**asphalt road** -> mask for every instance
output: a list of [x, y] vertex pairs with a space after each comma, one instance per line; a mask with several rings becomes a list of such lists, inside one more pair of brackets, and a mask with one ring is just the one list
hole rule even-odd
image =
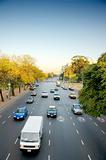
[[[20, 121], [13, 121], [13, 112], [18, 107], [16, 106], [24, 105], [26, 100], [30, 93], [28, 93], [18, 99], [14, 102], [10, 104], [8, 108], [6, 108], [0, 112], [0, 160], [57, 160], [106, 160], [106, 123], [103, 123], [98, 120], [97, 119], [84, 114], [82, 116], [74, 115], [71, 110], [72, 104], [79, 100], [73, 100], [68, 97], [68, 94], [71, 92], [68, 90], [64, 90], [60, 87], [58, 87], [61, 98], [60, 101], [53, 101], [53, 93], [50, 93], [50, 89], [55, 87], [55, 82], [49, 81], [51, 82], [44, 82], [40, 83], [40, 86], [36, 88], [37, 96], [33, 99], [35, 100], [33, 104], [27, 104], [28, 112], [29, 110], [29, 115], [41, 115], [44, 117], [44, 121], [43, 136], [41, 148], [39, 152], [35, 153], [22, 153], [19, 149], [19, 141], [18, 137], [20, 134], [20, 132], [24, 125], [27, 119]], [[46, 113], [47, 109], [49, 105], [55, 105], [58, 110], [58, 115], [56, 119], [47, 118]], [[48, 91], [49, 95], [48, 98], [41, 98], [41, 91]]]

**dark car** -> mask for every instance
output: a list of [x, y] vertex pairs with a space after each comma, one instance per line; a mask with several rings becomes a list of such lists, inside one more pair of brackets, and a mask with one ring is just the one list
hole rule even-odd
[[57, 109], [55, 108], [49, 108], [47, 111], [47, 117], [50, 118], [48, 117], [55, 118], [57, 117]]
[[74, 89], [70, 87], [68, 88], [70, 91], [74, 91]]
[[56, 91], [58, 91], [58, 88], [53, 89]]
[[23, 107], [18, 107], [14, 113], [13, 111], [13, 116], [14, 120], [26, 119], [24, 118], [28, 115], [28, 111], [26, 106], [21, 106]]
[[55, 92], [53, 88], [52, 90], [51, 88], [50, 93], [54, 93]]
[[32, 97], [28, 97], [28, 100], [27, 98], [26, 103], [33, 103], [34, 102], [34, 98]]
[[39, 85], [39, 83], [36, 83], [36, 87], [40, 86]]
[[32, 85], [31, 87], [30, 85], [29, 90], [33, 90], [32, 91], [35, 89]]
[[81, 105], [78, 103], [74, 104], [73, 103], [72, 109], [70, 110], [72, 110], [74, 114], [83, 114], [83, 111]]
[[67, 90], [67, 87], [66, 86], [62, 86], [63, 89], [66, 90]]

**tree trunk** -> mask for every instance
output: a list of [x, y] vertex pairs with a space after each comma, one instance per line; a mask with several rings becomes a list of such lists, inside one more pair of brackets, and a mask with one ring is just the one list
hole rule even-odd
[[12, 96], [15, 96], [14, 87], [13, 83], [11, 86]]
[[0, 89], [1, 100], [3, 103], [4, 100], [2, 92], [2, 89]]
[[21, 86], [19, 84], [19, 93], [21, 93]]

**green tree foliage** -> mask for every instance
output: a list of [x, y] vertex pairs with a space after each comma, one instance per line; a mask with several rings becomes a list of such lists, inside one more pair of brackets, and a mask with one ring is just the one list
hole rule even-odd
[[87, 57], [78, 55], [73, 57], [72, 56], [71, 63], [70, 64], [65, 66], [64, 69], [64, 77], [67, 79], [71, 79], [79, 81], [83, 80], [82, 79], [82, 73], [83, 71], [90, 63]]
[[82, 72], [85, 67], [89, 65], [89, 61], [88, 61], [87, 57], [78, 55], [79, 56], [74, 56], [71, 60], [71, 69], [74, 74], [76, 74], [76, 75], [78, 79], [78, 81], [82, 80]]
[[99, 58], [97, 63], [89, 66], [84, 70], [83, 75], [83, 87], [81, 91], [80, 90], [80, 94], [79, 98], [81, 103], [82, 104], [85, 111], [85, 112], [94, 116], [100, 116], [102, 114], [106, 114], [106, 53]]

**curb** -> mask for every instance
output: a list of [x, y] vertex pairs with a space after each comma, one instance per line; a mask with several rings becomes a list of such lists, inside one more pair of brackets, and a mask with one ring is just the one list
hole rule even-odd
[[29, 90], [26, 91], [21, 93], [13, 97], [9, 100], [6, 102], [4, 101], [3, 103], [5, 104], [0, 105], [0, 112], [1, 112], [5, 109], [6, 109], [7, 106], [15, 102], [15, 100], [19, 99], [20, 97], [25, 95], [25, 94], [29, 92]]

